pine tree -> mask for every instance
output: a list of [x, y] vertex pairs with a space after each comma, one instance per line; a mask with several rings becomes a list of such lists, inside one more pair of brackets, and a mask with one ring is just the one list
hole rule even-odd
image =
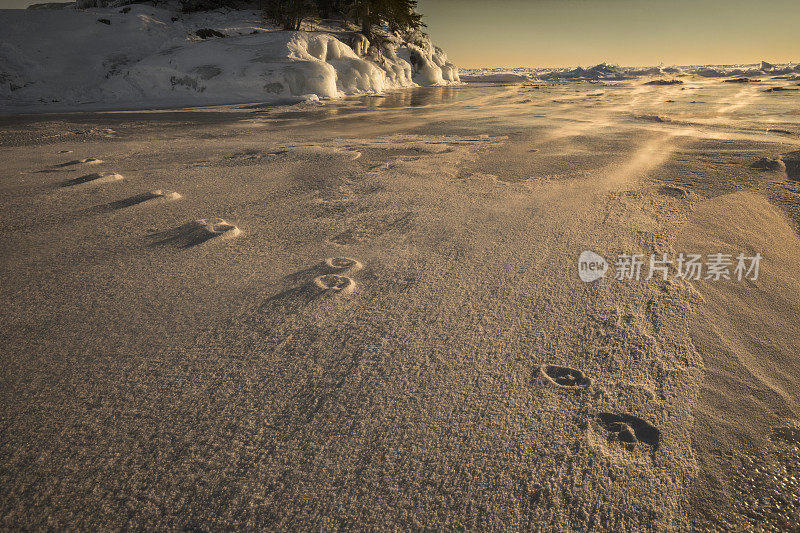
[[266, 18], [281, 26], [286, 30], [291, 30], [295, 31], [300, 30], [303, 19], [313, 15], [317, 10], [318, 1], [312, 0], [262, 0], [262, 9]]
[[353, 0], [351, 6], [351, 12], [356, 20], [361, 22], [362, 32], [367, 38], [372, 38], [372, 27], [381, 24], [387, 24], [392, 31], [415, 30], [424, 26], [422, 15], [416, 12], [417, 0]]
[[420, 29], [426, 25], [422, 22], [422, 15], [416, 12], [417, 4], [417, 0], [387, 0], [386, 13], [385, 21], [391, 30], [395, 32]]
[[313, 15], [317, 15], [327, 19], [333, 13], [343, 14], [348, 13], [353, 19], [361, 24], [362, 32], [368, 39], [372, 39], [372, 28], [378, 25], [385, 24], [394, 32], [416, 30], [424, 26], [421, 15], [416, 11], [417, 5], [417, 0], [262, 0], [262, 7], [265, 17], [287, 30], [299, 30], [304, 19]]

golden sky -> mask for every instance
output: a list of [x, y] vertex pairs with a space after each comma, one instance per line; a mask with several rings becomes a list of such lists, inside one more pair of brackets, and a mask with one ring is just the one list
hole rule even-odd
[[[434, 42], [445, 50], [453, 62], [460, 67], [569, 66], [590, 66], [604, 61], [627, 66], [710, 64], [756, 63], [762, 60], [777, 63], [800, 62], [800, 0], [419, 0], [419, 7]], [[0, 0], [0, 8], [22, 8], [38, 0]]]
[[567, 66], [590, 66], [604, 61], [627, 66], [710, 64], [756, 63], [762, 60], [778, 63], [800, 62], [800, 0], [439, 0], [419, 0], [419, 7], [434, 42], [445, 50], [453, 62], [460, 67]]

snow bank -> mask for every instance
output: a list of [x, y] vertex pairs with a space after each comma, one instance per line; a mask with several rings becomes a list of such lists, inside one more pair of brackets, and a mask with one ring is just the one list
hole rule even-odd
[[434, 46], [427, 40], [421, 44], [399, 43], [396, 39], [393, 43], [384, 43], [383, 48], [392, 48], [391, 56], [397, 60], [411, 65], [414, 81], [422, 85], [443, 85], [460, 82], [458, 70], [453, 64], [449, 62], [445, 53], [439, 48]]
[[[418, 85], [442, 85], [459, 81], [458, 72], [441, 50], [424, 41], [420, 44], [405, 43], [395, 36], [384, 35], [380, 47], [370, 43], [362, 36], [343, 31], [295, 32], [279, 31], [265, 23], [255, 11], [234, 11], [181, 14], [177, 8], [135, 4], [124, 7], [81, 9], [60, 6], [56, 9], [0, 10], [0, 109], [10, 111], [84, 107], [107, 108], [201, 105], [260, 101], [278, 102], [379, 92]], [[198, 34], [224, 35], [203, 39], [197, 35], [201, 29], [215, 30]]]
[[137, 62], [123, 73], [108, 80], [102, 87], [107, 96], [123, 102], [138, 101], [169, 103], [173, 100], [214, 103], [297, 97], [312, 95], [322, 98], [334, 98], [344, 94], [363, 92], [382, 92], [387, 86], [385, 72], [373, 63], [361, 59], [346, 45], [329, 35], [282, 31], [261, 33], [250, 36], [210, 40], [177, 46], [162, 54], [153, 54]]

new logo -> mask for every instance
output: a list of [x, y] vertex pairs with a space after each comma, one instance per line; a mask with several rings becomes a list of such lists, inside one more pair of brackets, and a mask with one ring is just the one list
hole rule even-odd
[[604, 258], [598, 254], [592, 251], [585, 250], [580, 255], [578, 261], [578, 274], [580, 279], [584, 282], [591, 282], [604, 277], [608, 269], [608, 264]]

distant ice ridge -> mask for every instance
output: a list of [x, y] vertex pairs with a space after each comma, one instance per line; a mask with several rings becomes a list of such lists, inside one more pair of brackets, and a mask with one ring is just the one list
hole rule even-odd
[[777, 77], [800, 78], [800, 64], [774, 65], [762, 61], [760, 65], [725, 65], [634, 67], [622, 67], [605, 63], [587, 68], [493, 68], [461, 69], [461, 80], [465, 82], [507, 82], [545, 80], [580, 80], [595, 81], [606, 80], [611, 81], [633, 79], [643, 77], [674, 76], [729, 77]]
[[[458, 69], [448, 61], [446, 54], [425, 38], [410, 44], [393, 35], [384, 34], [379, 45], [372, 44], [359, 34], [345, 30], [337, 23], [314, 23], [314, 31], [293, 32], [277, 30], [261, 19], [260, 13], [252, 10], [203, 12], [182, 14], [176, 6], [135, 4], [124, 6], [84, 9], [54, 4], [31, 10], [0, 10], [0, 109], [8, 111], [49, 109], [162, 107], [253, 102], [288, 102], [384, 91], [412, 86], [443, 85], [459, 82]], [[206, 28], [223, 36], [200, 37], [197, 32]]]

